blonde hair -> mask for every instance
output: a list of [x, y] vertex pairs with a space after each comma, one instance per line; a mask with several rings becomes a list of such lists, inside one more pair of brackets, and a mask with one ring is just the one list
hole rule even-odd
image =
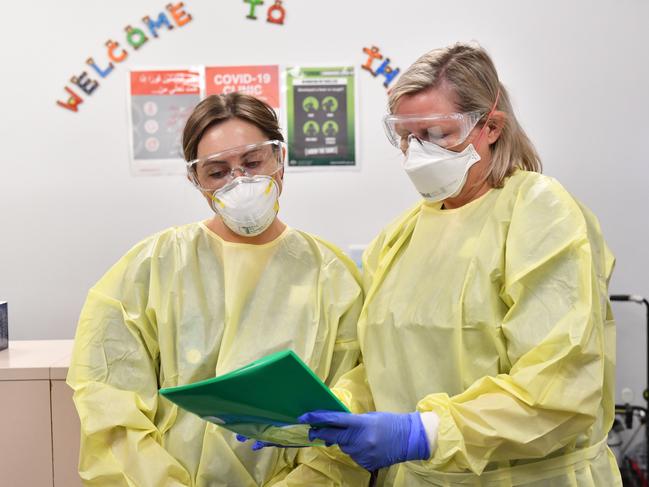
[[504, 180], [514, 172], [516, 168], [542, 173], [542, 165], [536, 150], [517, 120], [512, 108], [507, 91], [499, 80], [494, 64], [485, 50], [476, 44], [458, 43], [449, 47], [430, 51], [422, 56], [401, 75], [390, 92], [388, 102], [389, 110], [393, 114], [402, 97], [412, 95], [430, 88], [436, 88], [445, 83], [455, 95], [455, 102], [460, 112], [480, 111], [485, 115], [480, 123], [485, 123], [487, 115], [492, 109], [497, 98], [498, 102], [494, 109], [505, 113], [505, 122], [499, 137], [491, 146], [492, 154], [491, 166], [485, 178], [492, 187], [502, 187]]

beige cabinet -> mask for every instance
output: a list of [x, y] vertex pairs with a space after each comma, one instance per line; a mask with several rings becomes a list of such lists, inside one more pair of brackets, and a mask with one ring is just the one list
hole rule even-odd
[[53, 486], [51, 437], [50, 386], [49, 380], [20, 380], [10, 381], [0, 380], [0, 453], [0, 485], [10, 487]]
[[0, 487], [76, 487], [82, 485], [77, 472], [79, 445], [79, 421], [72, 400], [72, 391], [65, 382], [73, 340], [54, 340], [50, 341], [13, 341], [9, 343], [9, 348], [0, 352]]

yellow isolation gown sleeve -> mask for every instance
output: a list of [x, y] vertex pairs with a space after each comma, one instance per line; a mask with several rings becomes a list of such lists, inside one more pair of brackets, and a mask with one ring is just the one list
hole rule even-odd
[[[356, 367], [360, 360], [360, 350], [357, 335], [357, 322], [362, 306], [362, 289], [358, 296], [344, 312], [335, 314], [339, 317], [336, 339], [333, 343], [329, 368], [324, 380], [330, 387], [337, 383], [342, 376]], [[330, 294], [326, 297], [326, 302], [334, 304], [341, 298], [340, 291], [331, 275], [345, 275], [348, 280], [351, 275], [360, 285], [361, 277], [358, 269], [352, 260], [337, 247], [316, 236], [312, 236], [320, 245], [327, 248], [336, 258], [334, 267], [338, 267], [335, 273], [323, 273], [323, 278], [327, 280], [322, 283], [321, 289]], [[342, 288], [345, 289], [344, 280]]]
[[271, 485], [285, 477], [295, 466], [296, 449], [268, 449], [252, 453], [249, 444], [238, 443], [233, 434], [182, 410], [158, 395], [158, 388], [186, 384], [229, 372], [265, 355], [291, 347], [322, 379], [330, 383], [358, 363], [359, 352], [355, 328], [363, 295], [352, 263], [335, 247], [308, 234], [288, 228], [274, 241], [261, 246], [225, 242], [201, 223], [166, 230], [133, 247], [90, 291], [79, 321], [68, 382], [74, 390], [74, 399], [81, 421], [80, 473], [85, 485], [147, 487], [176, 486], [206, 487]]
[[359, 319], [359, 336], [366, 378], [359, 374], [346, 386], [348, 403], [363, 403], [352, 396], [369, 388], [376, 410], [393, 412], [434, 411], [440, 418], [437, 447], [428, 461], [400, 463], [380, 472], [378, 486], [596, 487], [621, 485], [619, 472], [605, 440], [614, 415], [613, 394], [615, 354], [615, 332], [606, 289], [614, 263], [595, 218], [550, 177], [518, 170], [503, 186], [458, 209], [442, 209], [440, 204], [421, 203], [386, 228], [365, 253], [365, 303]]
[[135, 247], [125, 256], [90, 290], [82, 311], [75, 342], [74, 354], [67, 381], [75, 391], [74, 397], [81, 423], [81, 451], [79, 469], [85, 485], [172, 486], [189, 486], [192, 482], [188, 471], [162, 446], [162, 433], [175, 419], [175, 411], [171, 411], [163, 417], [156, 419], [160, 399], [158, 395], [159, 353], [155, 316], [148, 307], [150, 283], [150, 259], [143, 256], [154, 252], [156, 241], [151, 240]]

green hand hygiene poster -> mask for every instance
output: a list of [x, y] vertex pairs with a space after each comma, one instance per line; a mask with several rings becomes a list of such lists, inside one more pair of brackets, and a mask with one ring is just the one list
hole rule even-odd
[[288, 164], [289, 168], [308, 167], [346, 167], [357, 168], [355, 98], [355, 75], [353, 66], [338, 67], [298, 67], [288, 68], [286, 72], [287, 114], [289, 157]]

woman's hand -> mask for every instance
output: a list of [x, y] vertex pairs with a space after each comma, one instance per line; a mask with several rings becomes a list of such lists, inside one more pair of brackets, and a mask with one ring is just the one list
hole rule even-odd
[[401, 414], [378, 412], [355, 414], [326, 411], [314, 411], [303, 415], [298, 419], [300, 422], [312, 425], [309, 434], [309, 440], [321, 439], [328, 445], [336, 444], [358, 464], [370, 471], [406, 461], [427, 459], [431, 456], [428, 439], [418, 412]]

